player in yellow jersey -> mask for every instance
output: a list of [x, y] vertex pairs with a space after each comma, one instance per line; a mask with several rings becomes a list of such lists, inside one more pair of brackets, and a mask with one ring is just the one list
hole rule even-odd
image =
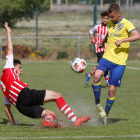
[[[111, 4], [108, 9], [108, 12], [110, 19], [107, 23], [108, 29], [108, 33], [100, 45], [102, 48], [107, 41], [107, 44], [105, 52], [102, 58], [100, 59], [99, 64], [95, 73], [92, 85], [94, 93], [96, 105], [97, 110], [99, 114], [103, 119], [105, 126], [107, 123], [107, 118], [110, 110], [115, 100], [117, 85], [119, 88], [121, 85], [121, 81], [123, 74], [125, 70], [126, 62], [128, 57], [129, 49], [129, 42], [135, 41], [139, 39], [140, 39], [139, 33], [137, 31], [133, 24], [129, 21], [121, 16], [120, 8], [118, 4]], [[101, 105], [100, 101], [101, 87], [100, 81], [101, 77], [109, 70], [110, 70], [109, 86], [108, 93], [107, 102], [106, 100], [105, 112]]]

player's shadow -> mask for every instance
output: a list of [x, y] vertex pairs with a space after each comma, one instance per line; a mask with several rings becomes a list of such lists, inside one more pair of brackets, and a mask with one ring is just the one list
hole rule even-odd
[[[118, 123], [116, 122], [123, 121], [128, 121], [128, 119], [120, 119], [112, 118], [108, 118], [107, 120], [107, 124]], [[98, 121], [102, 123], [103, 125], [103, 119], [102, 118], [98, 118]]]
[[7, 124], [8, 122], [8, 120], [7, 119], [3, 119], [2, 123], [1, 121], [0, 124]]
[[[88, 88], [93, 86], [89, 84], [90, 85], [85, 85], [85, 88]], [[101, 85], [101, 88], [109, 88], [105, 85]]]
[[101, 85], [101, 88], [109, 88], [105, 85]]
[[[0, 124], [8, 125], [6, 124], [10, 121], [6, 119], [3, 119], [2, 123], [1, 121]], [[21, 123], [20, 126], [35, 126], [32, 124], [25, 124]]]

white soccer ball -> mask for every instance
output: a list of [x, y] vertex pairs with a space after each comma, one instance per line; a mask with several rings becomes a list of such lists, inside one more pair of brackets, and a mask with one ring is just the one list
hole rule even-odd
[[80, 58], [75, 58], [71, 63], [71, 67], [73, 71], [77, 73], [81, 73], [84, 72], [87, 66], [86, 61], [84, 59]]

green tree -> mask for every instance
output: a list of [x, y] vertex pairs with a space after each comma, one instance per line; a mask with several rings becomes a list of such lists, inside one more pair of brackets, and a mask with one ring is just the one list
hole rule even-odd
[[12, 27], [18, 22], [16, 21], [24, 19], [28, 20], [32, 19], [34, 16], [35, 11], [35, 7], [38, 6], [39, 12], [39, 14], [42, 13], [42, 12], [50, 9], [50, 0], [1, 0], [0, 3], [1, 1], [0, 8], [0, 26], [3, 26], [4, 22], [6, 22], [6, 21], [10, 24], [8, 25]]

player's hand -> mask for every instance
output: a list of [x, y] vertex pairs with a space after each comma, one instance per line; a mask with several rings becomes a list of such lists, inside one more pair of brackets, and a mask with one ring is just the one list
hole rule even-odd
[[117, 48], [122, 46], [119, 45], [122, 43], [122, 40], [118, 40], [120, 41], [116, 41], [115, 43], [117, 47]]
[[91, 39], [91, 43], [95, 43], [95, 40], [93, 39]]
[[102, 44], [101, 42], [98, 47], [101, 48], [105, 47], [104, 46], [103, 42]]
[[13, 124], [12, 124], [9, 122], [8, 121], [7, 125], [21, 125], [21, 121], [15, 121], [15, 119]]
[[10, 27], [8, 27], [8, 22], [5, 22], [4, 27], [5, 25], [5, 27], [8, 32], [12, 32], [11, 31]]

